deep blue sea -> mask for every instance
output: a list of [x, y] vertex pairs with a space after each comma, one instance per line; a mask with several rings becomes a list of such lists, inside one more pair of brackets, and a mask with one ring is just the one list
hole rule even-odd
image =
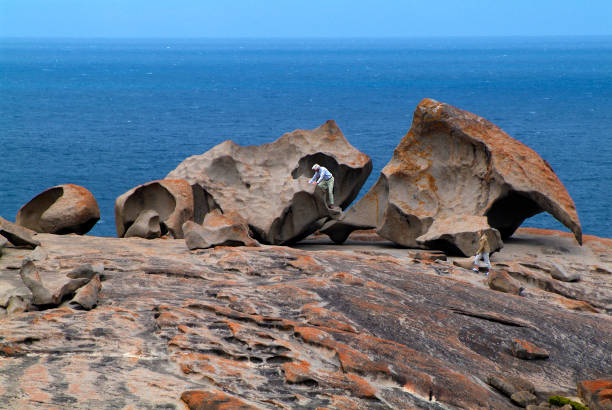
[[[67, 182], [85, 186], [96, 196], [103, 217], [90, 233], [101, 236], [115, 236], [113, 206], [117, 196], [140, 184], [163, 177], [186, 157], [204, 152], [228, 138], [245, 145], [271, 142], [289, 130], [314, 128], [331, 118], [335, 120], [351, 143], [373, 159], [374, 169], [361, 195], [373, 184], [411, 124], [413, 109], [422, 98], [431, 97], [485, 117], [533, 149], [551, 164], [575, 201], [584, 233], [612, 238], [612, 214], [610, 210], [612, 179], [612, 37], [538, 38], [485, 38], [294, 40], [72, 40], [0, 39], [0, 151], [3, 165], [0, 180], [0, 215], [12, 221], [20, 207], [46, 188]], [[549, 215], [541, 214], [526, 221], [523, 225], [567, 230]]]

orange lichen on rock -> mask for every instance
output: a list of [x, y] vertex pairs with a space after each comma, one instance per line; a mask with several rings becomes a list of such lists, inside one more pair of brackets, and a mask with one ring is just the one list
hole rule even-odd
[[356, 329], [348, 323], [348, 319], [343, 315], [329, 310], [312, 303], [306, 305], [302, 308], [302, 312], [305, 316], [308, 323], [312, 325], [332, 328], [343, 331], [356, 333]]
[[560, 295], [553, 295], [558, 300], [560, 304], [569, 309], [577, 311], [586, 312], [598, 313], [600, 311], [592, 306], [592, 305], [585, 301], [571, 299], [564, 297]]
[[326, 384], [332, 387], [343, 389], [349, 391], [357, 397], [366, 398], [375, 398], [378, 390], [370, 384], [366, 379], [358, 375], [350, 373], [348, 374], [340, 372], [321, 372], [317, 376], [317, 381], [322, 384]]
[[181, 399], [187, 406], [191, 410], [257, 410], [257, 407], [253, 406], [242, 400], [236, 397], [219, 390], [212, 389], [205, 391], [195, 390], [183, 392], [181, 395]]
[[294, 260], [289, 261], [289, 265], [306, 273], [311, 273], [320, 272], [323, 268], [316, 260], [316, 259], [309, 255], [300, 255]]
[[331, 276], [332, 280], [336, 280], [341, 281], [346, 284], [352, 286], [362, 286], [365, 284], [365, 280], [346, 272], [340, 272], [336, 273]]
[[33, 323], [37, 323], [41, 321], [43, 322], [48, 321], [56, 321], [56, 322], [71, 316], [75, 313], [73, 310], [68, 307], [59, 307], [61, 308], [54, 309], [48, 312], [33, 320]]
[[45, 366], [41, 364], [35, 364], [26, 368], [23, 374], [20, 378], [20, 386], [30, 402], [39, 403], [45, 403], [49, 402], [52, 396], [45, 391], [45, 388], [52, 380]]
[[296, 383], [303, 382], [309, 380], [313, 380], [313, 375], [311, 375], [311, 368], [309, 363], [305, 361], [301, 361], [297, 362], [293, 361], [294, 362], [283, 363], [282, 368], [285, 379], [288, 383]]
[[584, 399], [589, 408], [598, 409], [612, 409], [612, 379], [608, 378], [608, 379], [587, 380], [578, 382], [578, 395]]

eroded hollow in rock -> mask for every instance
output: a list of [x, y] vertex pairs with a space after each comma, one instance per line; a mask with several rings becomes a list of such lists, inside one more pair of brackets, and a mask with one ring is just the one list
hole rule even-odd
[[[20, 225], [38, 232], [42, 232], [43, 230], [39, 223], [43, 213], [53, 205], [64, 193], [63, 187], [54, 187], [43, 192], [34, 198], [20, 210], [19, 221], [18, 221]], [[98, 222], [97, 220], [92, 223]]]
[[240, 172], [237, 168], [235, 159], [230, 156], [221, 156], [213, 160], [206, 171], [210, 179], [219, 182], [223, 183], [229, 186], [243, 184]]
[[123, 211], [124, 215], [124, 232], [126, 232], [135, 221], [143, 210], [151, 209], [158, 212], [160, 220], [160, 224], [162, 231], [162, 235], [167, 232], [167, 227], [163, 222], [173, 213], [176, 206], [176, 200], [168, 190], [159, 183], [153, 183], [137, 188], [130, 197], [126, 200]]
[[541, 207], [533, 200], [524, 194], [514, 191], [510, 191], [504, 196], [495, 201], [485, 215], [490, 226], [498, 230], [504, 240], [508, 238], [515, 232], [525, 219], [529, 218], [543, 211]]
[[194, 202], [194, 222], [198, 224], [202, 224], [206, 215], [207, 214], [215, 209], [221, 210], [220, 206], [217, 203], [214, 199], [200, 184], [191, 185], [193, 194]]

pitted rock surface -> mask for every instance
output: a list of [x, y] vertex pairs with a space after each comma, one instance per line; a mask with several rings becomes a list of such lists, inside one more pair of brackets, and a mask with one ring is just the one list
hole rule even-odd
[[350, 145], [334, 121], [329, 121], [314, 130], [297, 130], [284, 135], [274, 142], [257, 146], [240, 146], [230, 141], [223, 142], [205, 153], [187, 158], [166, 177], [184, 179], [194, 186], [194, 191], [203, 205], [195, 208], [211, 209], [218, 206], [224, 213], [234, 211], [246, 219], [257, 240], [264, 243], [281, 244], [296, 242], [312, 233], [322, 226], [326, 218], [337, 217], [337, 211], [326, 208], [323, 190], [307, 182], [315, 172], [310, 168], [316, 163], [329, 169], [335, 180], [335, 203], [344, 209], [353, 201], [372, 169], [371, 159]]
[[[97, 305], [89, 311], [64, 307], [10, 314], [0, 318], [0, 402], [11, 408], [61, 407], [80, 408], [169, 408], [226, 403], [247, 408], [362, 408], [373, 409], [418, 408], [512, 408], [511, 399], [486, 383], [490, 374], [518, 375], [535, 386], [535, 394], [540, 399], [552, 391], [576, 395], [576, 380], [604, 379], [612, 364], [607, 343], [612, 339], [612, 316], [601, 312], [577, 312], [541, 295], [521, 297], [489, 290], [481, 275], [452, 265], [449, 261], [411, 258], [412, 251], [391, 247], [361, 248], [357, 244], [326, 250], [272, 246], [244, 248], [222, 247], [189, 252], [183, 240], [38, 235], [48, 256], [35, 264], [42, 274], [52, 272], [88, 277], [95, 266], [104, 266]], [[571, 248], [558, 236], [526, 235], [519, 247], [540, 239], [544, 246], [568, 246], [567, 255], [554, 255], [564, 260], [570, 270], [589, 251], [607, 242], [590, 238], [585, 248]], [[515, 339], [529, 340], [552, 353], [547, 361], [524, 361], [513, 356], [506, 341]], [[26, 258], [30, 250], [8, 248], [7, 258], [0, 258], [0, 278], [16, 274], [17, 261]], [[562, 285], [582, 287], [597, 283], [599, 274], [586, 272], [581, 282]], [[501, 262], [514, 245], [509, 243], [497, 256]], [[533, 286], [532, 291], [555, 295]], [[76, 269], [88, 263], [93, 269]]]
[[[194, 219], [194, 194], [191, 187], [186, 181], [178, 179], [165, 179], [150, 182], [134, 188], [118, 197], [115, 202], [115, 222], [118, 237], [124, 237], [129, 231], [132, 236], [156, 237], [158, 231], [163, 235], [168, 234], [174, 238], [183, 238], [182, 223]], [[130, 230], [130, 228], [138, 222], [138, 226]], [[158, 222], [158, 226], [153, 225]]]
[[19, 210], [16, 217], [17, 224], [42, 233], [65, 234], [74, 233], [82, 235], [90, 231], [100, 218], [100, 213], [97, 202], [91, 192], [84, 187], [72, 184], [64, 184], [47, 189], [32, 199]]
[[335, 242], [342, 242], [353, 229], [376, 228], [381, 236], [403, 246], [416, 246], [416, 238], [427, 233], [434, 221], [456, 215], [486, 216], [489, 225], [499, 231], [503, 239], [510, 237], [525, 219], [541, 212], [548, 212], [571, 230], [578, 242], [582, 241], [581, 227], [573, 201], [552, 169], [537, 153], [508, 135], [495, 125], [479, 116], [431, 99], [423, 99], [415, 109], [412, 126], [396, 148], [390, 162], [384, 167], [377, 182], [363, 198], [348, 210], [339, 222], [325, 226], [325, 230]]

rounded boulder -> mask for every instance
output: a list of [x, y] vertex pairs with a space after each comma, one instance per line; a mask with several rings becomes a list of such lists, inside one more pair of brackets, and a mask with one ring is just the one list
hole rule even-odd
[[100, 218], [100, 212], [97, 202], [91, 192], [84, 187], [72, 184], [65, 184], [52, 187], [37, 195], [19, 210], [16, 217], [16, 224], [30, 229], [40, 233], [65, 234], [75, 233], [81, 235], [90, 231]]

